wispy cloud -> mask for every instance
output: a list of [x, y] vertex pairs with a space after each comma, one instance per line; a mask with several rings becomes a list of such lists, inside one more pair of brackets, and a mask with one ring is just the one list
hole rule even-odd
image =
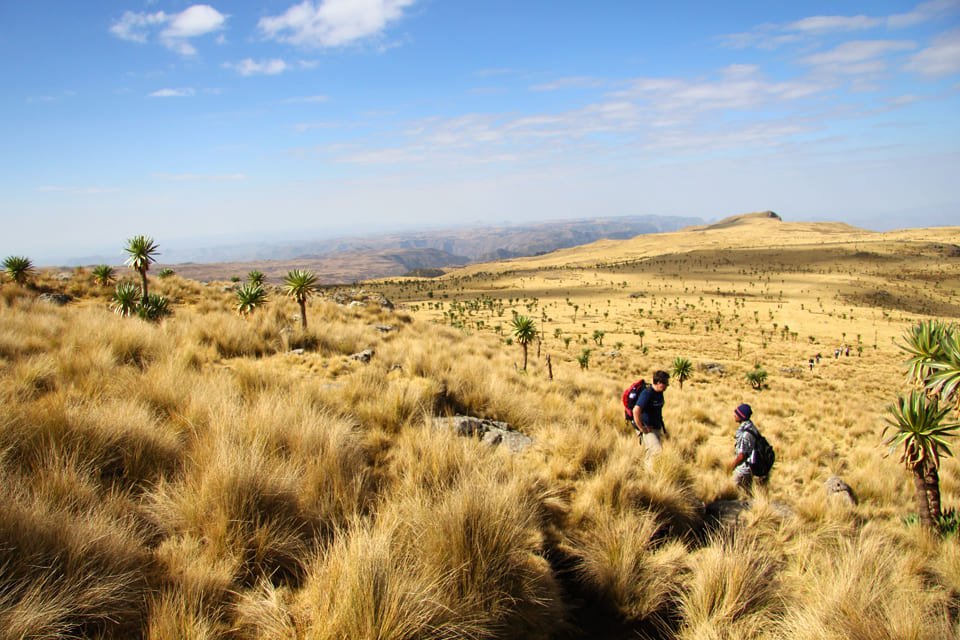
[[158, 98], [181, 97], [189, 97], [194, 96], [196, 92], [193, 88], [164, 88], [148, 94], [148, 97]]
[[223, 63], [224, 68], [232, 69], [243, 76], [260, 75], [278, 75], [290, 69], [290, 67], [283, 59], [275, 59], [256, 61], [250, 58], [246, 58], [236, 63]]
[[157, 173], [153, 174], [155, 179], [173, 182], [229, 182], [244, 181], [248, 179], [247, 175], [242, 173], [224, 174], [207, 174], [185, 173], [174, 174], [168, 173]]
[[732, 48], [756, 48], [764, 50], [776, 49], [790, 44], [794, 44], [825, 35], [878, 29], [897, 30], [932, 21], [950, 13], [960, 11], [960, 0], [933, 0], [918, 5], [915, 9], [909, 12], [884, 16], [852, 15], [822, 15], [812, 16], [784, 24], [763, 24], [750, 31], [722, 36], [720, 41]]
[[329, 96], [323, 95], [314, 95], [310, 96], [301, 96], [288, 98], [282, 101], [284, 104], [315, 103], [325, 103], [329, 101]]
[[209, 5], [196, 4], [189, 7], [180, 13], [168, 14], [162, 11], [151, 13], [126, 11], [110, 28], [110, 33], [123, 40], [146, 44], [154, 35], [163, 46], [185, 56], [196, 55], [196, 49], [190, 41], [194, 38], [221, 31], [224, 27], [228, 17]]
[[885, 58], [888, 54], [917, 49], [917, 44], [911, 41], [895, 40], [854, 40], [842, 44], [830, 50], [810, 55], [800, 59], [802, 63], [816, 67], [821, 71], [842, 75], [863, 75], [881, 72], [888, 67]]
[[92, 195], [119, 192], [120, 188], [112, 187], [88, 186], [72, 186], [50, 185], [44, 185], [36, 188], [35, 191], [46, 193], [62, 193], [78, 195]]
[[555, 91], [569, 89], [585, 89], [596, 88], [604, 86], [605, 82], [601, 79], [589, 77], [564, 77], [548, 82], [537, 84], [530, 87], [531, 91]]
[[960, 28], [941, 35], [934, 40], [930, 46], [912, 56], [905, 68], [926, 76], [937, 77], [960, 73]]
[[26, 99], [28, 103], [52, 103], [71, 98], [78, 94], [74, 91], [64, 91], [56, 95], [48, 95], [30, 96]]
[[305, 0], [299, 4], [290, 7], [283, 14], [261, 18], [258, 24], [259, 29], [268, 38], [307, 48], [319, 48], [343, 46], [382, 34], [390, 24], [402, 18], [404, 10], [414, 4], [414, 0], [366, 0], [359, 2], [352, 0], [322, 0], [318, 2]]

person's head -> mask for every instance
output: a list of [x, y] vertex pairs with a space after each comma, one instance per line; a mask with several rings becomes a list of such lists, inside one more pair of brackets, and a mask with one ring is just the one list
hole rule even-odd
[[734, 417], [738, 422], [742, 422], [749, 419], [752, 414], [752, 408], [747, 404], [741, 404], [734, 410]]
[[665, 371], [659, 370], [654, 372], [652, 379], [652, 384], [655, 390], [659, 392], [663, 392], [669, 384], [669, 374]]

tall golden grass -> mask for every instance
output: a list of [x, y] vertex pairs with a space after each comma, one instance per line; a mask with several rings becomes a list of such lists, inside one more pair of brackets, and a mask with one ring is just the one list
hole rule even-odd
[[[913, 495], [907, 472], [880, 445], [885, 407], [903, 387], [902, 354], [893, 342], [928, 307], [951, 319], [960, 282], [956, 266], [939, 264], [925, 243], [908, 259], [912, 273], [937, 275], [939, 285], [912, 293], [891, 279], [902, 306], [877, 307], [855, 298], [847, 280], [884, 278], [874, 257], [852, 260], [870, 238], [812, 261], [809, 246], [798, 260], [785, 243], [776, 269], [755, 252], [648, 256], [639, 262], [600, 252], [579, 267], [522, 262], [513, 273], [454, 275], [435, 281], [369, 283], [402, 307], [341, 306], [328, 299], [310, 301], [310, 332], [298, 330], [296, 305], [279, 294], [246, 319], [235, 314], [230, 287], [164, 277], [154, 287], [173, 301], [173, 315], [157, 324], [116, 316], [107, 309], [107, 294], [80, 271], [66, 282], [44, 273], [31, 288], [4, 283], [0, 292], [0, 636], [15, 638], [457, 638], [947, 638], [960, 634], [960, 542], [957, 535], [934, 537], [910, 522]], [[725, 465], [733, 459], [733, 407], [746, 401], [779, 455], [769, 486], [731, 526], [709, 521], [705, 503], [737, 497]], [[667, 390], [665, 451], [650, 467], [618, 404], [624, 386], [671, 363], [679, 355], [697, 365], [693, 378]], [[520, 454], [447, 433], [436, 418], [461, 413], [507, 422], [534, 439]], [[524, 374], [518, 345], [505, 343], [511, 310], [531, 316], [545, 330]], [[950, 457], [941, 469], [944, 508], [960, 507], [960, 464]], [[828, 498], [822, 482], [836, 472], [856, 489], [858, 505]], [[753, 390], [743, 376], [758, 362], [770, 372], [766, 388]], [[67, 291], [76, 298], [63, 308], [38, 299], [41, 290]], [[902, 269], [897, 245], [886, 243], [884, 269]], [[588, 369], [575, 361], [584, 347], [592, 349]], [[855, 351], [834, 359], [834, 348], [845, 341]], [[807, 360], [819, 351], [824, 358], [810, 370]], [[350, 356], [370, 348], [369, 363]], [[484, 295], [502, 305], [473, 305]]]

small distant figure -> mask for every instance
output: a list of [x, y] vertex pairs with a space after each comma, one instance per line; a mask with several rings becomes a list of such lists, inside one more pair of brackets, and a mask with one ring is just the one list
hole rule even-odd
[[775, 456], [772, 448], [751, 420], [752, 408], [747, 404], [741, 404], [734, 410], [734, 417], [739, 425], [735, 434], [735, 458], [728, 468], [733, 474], [733, 479], [739, 491], [750, 497], [753, 492], [754, 479], [762, 485], [766, 485]]
[[814, 358], [810, 358], [808, 362], [809, 366], [809, 369], [812, 371], [814, 368], [814, 362], [815, 364]]
[[645, 456], [648, 462], [661, 453], [662, 449], [662, 439], [667, 435], [662, 415], [664, 400], [663, 394], [669, 383], [669, 374], [665, 371], [659, 370], [654, 372], [651, 384], [644, 387], [638, 396], [631, 415], [633, 426], [636, 430], [645, 449]]
[[822, 357], [821, 353], [818, 352], [815, 357], [816, 364], [819, 364]]
[[850, 356], [850, 347], [848, 344], [845, 348], [845, 356], [848, 357]]
[[841, 351], [841, 349], [837, 348], [834, 353], [835, 359], [838, 359], [840, 355]]

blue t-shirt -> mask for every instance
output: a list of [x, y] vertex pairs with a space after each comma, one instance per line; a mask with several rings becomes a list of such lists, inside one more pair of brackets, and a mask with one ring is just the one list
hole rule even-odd
[[652, 385], [648, 385], [642, 391], [637, 401], [637, 405], [640, 409], [643, 424], [649, 427], [662, 430], [664, 426], [662, 415], [662, 410], [664, 403], [663, 393], [655, 390]]

